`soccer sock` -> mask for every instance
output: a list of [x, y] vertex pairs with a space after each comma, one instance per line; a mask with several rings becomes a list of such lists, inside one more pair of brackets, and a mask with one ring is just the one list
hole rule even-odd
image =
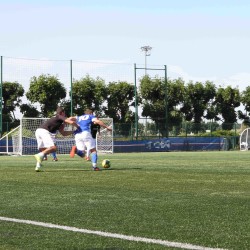
[[89, 157], [90, 155], [90, 150], [87, 150], [87, 152], [86, 156]]
[[93, 152], [91, 155], [91, 160], [93, 168], [94, 167], [96, 167], [97, 163], [98, 155], [97, 157], [97, 152]]
[[51, 155], [55, 160], [56, 157], [56, 152], [52, 152]]
[[76, 154], [81, 157], [84, 157], [84, 151], [80, 150], [77, 149], [77, 150]]

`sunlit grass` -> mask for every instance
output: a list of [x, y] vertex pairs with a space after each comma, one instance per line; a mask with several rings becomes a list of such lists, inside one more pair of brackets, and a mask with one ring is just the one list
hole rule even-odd
[[[35, 159], [31, 156], [20, 157], [0, 156], [0, 216], [38, 221], [121, 234], [186, 243], [209, 247], [217, 247], [231, 249], [250, 249], [250, 155], [246, 152], [169, 152], [167, 153], [132, 153], [128, 154], [100, 155], [99, 162], [105, 158], [111, 159], [111, 168], [97, 172], [92, 171], [90, 163], [76, 157], [72, 159], [67, 156], [59, 155], [59, 161], [54, 163], [50, 157], [44, 164], [44, 172], [39, 173], [35, 172]], [[28, 225], [0, 221], [0, 249], [167, 249], [161, 245], [141, 243], [64, 231]]]

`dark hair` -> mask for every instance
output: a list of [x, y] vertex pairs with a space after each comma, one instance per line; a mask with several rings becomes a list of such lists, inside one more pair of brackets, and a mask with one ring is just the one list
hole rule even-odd
[[65, 110], [61, 107], [57, 107], [56, 114], [57, 114], [61, 115], [64, 111]]
[[85, 110], [85, 114], [92, 114], [93, 113], [92, 109], [88, 108], [86, 109]]

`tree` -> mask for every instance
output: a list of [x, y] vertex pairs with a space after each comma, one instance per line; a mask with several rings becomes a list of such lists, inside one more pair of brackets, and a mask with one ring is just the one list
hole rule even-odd
[[102, 105], [107, 96], [106, 91], [105, 81], [102, 79], [98, 77], [96, 79], [92, 78], [88, 75], [85, 76], [87, 77], [82, 78], [79, 80], [74, 80], [73, 83], [72, 91], [73, 101], [73, 109], [75, 114], [79, 115], [83, 114], [84, 110], [87, 108], [93, 108], [95, 112], [95, 115], [100, 116], [102, 116]]
[[183, 119], [183, 114], [181, 110], [181, 107], [184, 101], [185, 93], [186, 89], [185, 88], [185, 82], [180, 78], [172, 80], [168, 80], [168, 87], [167, 92], [168, 98], [167, 96], [168, 102], [168, 115], [169, 119], [168, 123], [171, 129], [177, 130], [176, 129], [176, 127], [180, 125]]
[[152, 79], [147, 75], [141, 79], [139, 88], [141, 97], [142, 97], [142, 116], [148, 117], [150, 118], [156, 123], [157, 127], [161, 133], [162, 134], [166, 134], [166, 127], [165, 129], [166, 122], [165, 118], [166, 114], [166, 108], [165, 95], [166, 91], [165, 87], [165, 81], [158, 77], [156, 77]]
[[56, 76], [46, 75], [43, 74], [38, 77], [32, 77], [30, 81], [30, 86], [29, 90], [26, 94], [26, 96], [31, 103], [39, 103], [41, 106], [41, 114], [43, 117], [47, 117], [52, 115], [55, 111], [57, 106], [59, 105], [60, 101], [66, 97], [66, 89]]
[[2, 89], [2, 99], [3, 97], [2, 105], [2, 109], [3, 121], [8, 122], [14, 121], [15, 119], [14, 111], [15, 111], [18, 106], [19, 108], [22, 102], [21, 97], [23, 97], [24, 93], [24, 88], [17, 82], [3, 82]]
[[132, 134], [131, 129], [131, 122], [134, 121], [134, 114], [130, 109], [131, 106], [134, 106], [134, 88], [133, 84], [128, 84], [130, 83], [122, 81], [120, 82], [110, 82], [107, 87], [107, 105], [104, 109], [105, 115], [111, 118], [113, 118], [114, 123], [116, 123], [116, 133], [125, 136]]
[[20, 106], [20, 110], [24, 117], [39, 117], [40, 113], [37, 109], [37, 108], [33, 106], [30, 104], [23, 104]]
[[105, 114], [109, 117], [113, 118], [113, 121], [117, 123], [126, 123], [130, 122], [135, 119], [134, 118], [134, 114], [130, 109], [131, 106], [133, 106], [134, 98], [134, 87], [133, 85], [123, 81], [121, 82], [110, 82], [107, 87], [107, 106], [105, 109]]
[[182, 79], [178, 79], [172, 81], [168, 79], [167, 84], [164, 78], [154, 77], [156, 78], [152, 79], [148, 76], [146, 76], [141, 79], [140, 86], [140, 92], [142, 100], [142, 115], [148, 117], [155, 121], [158, 129], [163, 136], [167, 136], [167, 128], [171, 130], [173, 126], [177, 126], [181, 123], [182, 117], [179, 107], [183, 99], [184, 83]]
[[220, 87], [217, 92], [214, 104], [217, 106], [218, 111], [222, 116], [224, 120], [222, 124], [222, 128], [225, 130], [229, 130], [232, 129], [234, 124], [237, 120], [237, 114], [235, 110], [235, 108], [239, 107], [240, 105], [240, 99], [241, 101], [240, 93], [238, 88], [233, 88], [229, 86], [225, 88]]
[[244, 107], [246, 112], [244, 114], [240, 109], [238, 112], [238, 117], [239, 119], [243, 119], [244, 120], [243, 122], [248, 125], [250, 124], [249, 114], [250, 110], [250, 86], [248, 86], [241, 94], [241, 101]]
[[[186, 88], [183, 106], [182, 106], [181, 110], [184, 114], [184, 116], [186, 121], [190, 121], [192, 120], [194, 124], [194, 128], [196, 127], [195, 131], [198, 131], [200, 128], [202, 120], [203, 119], [201, 118], [206, 117], [205, 111], [209, 109], [209, 104], [214, 100], [216, 93], [216, 89], [215, 85], [211, 82], [206, 80], [205, 84], [198, 82], [194, 83], [191, 81], [187, 84]], [[209, 115], [213, 114], [210, 111]]]

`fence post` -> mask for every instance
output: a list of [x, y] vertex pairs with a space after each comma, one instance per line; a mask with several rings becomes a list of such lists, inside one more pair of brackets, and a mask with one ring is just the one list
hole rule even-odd
[[134, 64], [134, 80], [135, 78], [134, 88], [135, 104], [135, 136], [137, 141], [138, 137], [138, 111], [137, 96], [137, 81], [136, 77], [137, 79], [136, 73], [137, 67], [136, 69], [136, 64]]
[[71, 100], [71, 116], [73, 116], [73, 87], [72, 89], [73, 85], [73, 81], [72, 66], [72, 60], [70, 60], [70, 77], [71, 91], [71, 98], [70, 96]]
[[2, 92], [3, 78], [3, 56], [1, 56], [0, 65], [1, 65], [0, 68], [0, 136], [2, 133], [2, 100], [3, 100], [2, 96]]
[[168, 89], [167, 74], [167, 67], [168, 66], [164, 65], [165, 75], [165, 82], [164, 80], [165, 84], [165, 124], [166, 138], [170, 137], [169, 136], [168, 123]]
[[234, 139], [234, 150], [236, 147], [236, 132], [237, 134], [236, 127], [236, 123], [234, 123], [234, 132], [235, 130]]

